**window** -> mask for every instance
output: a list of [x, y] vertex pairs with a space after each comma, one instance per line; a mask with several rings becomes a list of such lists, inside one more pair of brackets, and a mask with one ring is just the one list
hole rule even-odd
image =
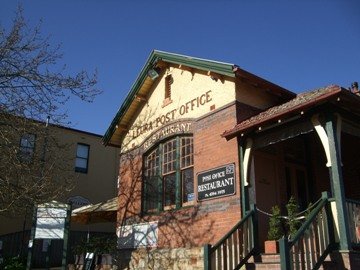
[[193, 142], [193, 137], [185, 136], [187, 137], [177, 137], [161, 143], [144, 157], [144, 164], [143, 207], [144, 212], [150, 211], [176, 208], [193, 203], [194, 199]]
[[20, 158], [24, 161], [31, 161], [32, 158], [34, 153], [35, 145], [35, 135], [33, 134], [25, 134], [21, 137], [20, 144]]
[[77, 146], [76, 158], [75, 165], [75, 170], [76, 172], [87, 173], [88, 171], [88, 170], [89, 150], [90, 146], [85, 144], [78, 143]]

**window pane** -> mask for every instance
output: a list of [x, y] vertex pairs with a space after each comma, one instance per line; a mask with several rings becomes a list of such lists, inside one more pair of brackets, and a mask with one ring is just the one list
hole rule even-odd
[[35, 144], [35, 135], [33, 134], [25, 134], [21, 136], [19, 151], [20, 156], [23, 161], [31, 161], [34, 152]]
[[181, 138], [181, 168], [185, 168], [193, 165], [193, 138], [187, 137], [183, 138]]
[[159, 192], [158, 189], [159, 185], [158, 184], [158, 177], [147, 177], [143, 180], [145, 180], [144, 187], [145, 191], [144, 195], [145, 206], [145, 210], [152, 210], [157, 209], [157, 205], [159, 200], [158, 197]]
[[86, 158], [88, 158], [88, 154], [89, 146], [85, 145], [78, 144], [77, 147], [77, 157]]
[[159, 151], [160, 150], [156, 149], [150, 153], [145, 159], [145, 167], [146, 165], [145, 171], [145, 175], [148, 176], [154, 176], [158, 175], [159, 163]]
[[166, 174], [175, 171], [176, 163], [176, 139], [173, 139], [169, 141], [163, 144], [163, 173]]
[[87, 159], [77, 158], [76, 159], [76, 167], [81, 168], [82, 168], [86, 169], [87, 167]]
[[21, 145], [22, 147], [26, 147], [33, 148], [34, 147], [35, 139], [35, 135], [31, 134], [24, 134], [21, 139]]
[[175, 205], [176, 199], [175, 197], [176, 193], [175, 191], [176, 187], [176, 176], [175, 174], [171, 174], [164, 177], [164, 197], [165, 199], [164, 206], [168, 206]]
[[87, 173], [88, 169], [89, 150], [90, 146], [88, 145], [81, 144], [77, 144], [76, 158], [75, 163], [75, 170], [76, 172]]
[[182, 197], [183, 203], [189, 202], [194, 200], [194, 184], [193, 171], [193, 167], [192, 167], [182, 171], [181, 175], [182, 179], [182, 183], [183, 195]]

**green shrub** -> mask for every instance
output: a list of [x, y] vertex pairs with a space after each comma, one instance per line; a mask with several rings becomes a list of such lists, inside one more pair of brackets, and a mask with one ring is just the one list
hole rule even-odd
[[9, 270], [25, 270], [26, 268], [25, 259], [18, 256], [14, 257], [13, 257], [5, 259], [3, 263], [0, 268], [0, 269]]
[[268, 236], [268, 240], [276, 240], [280, 239], [283, 235], [282, 225], [280, 215], [280, 210], [279, 206], [276, 205], [271, 208], [271, 211], [272, 215], [269, 220], [269, 227]]
[[297, 219], [296, 215], [298, 211], [298, 205], [294, 197], [292, 195], [289, 201], [286, 206], [288, 216], [287, 225], [288, 231], [288, 235], [292, 237], [296, 234], [297, 230], [300, 228], [301, 224], [300, 220]]

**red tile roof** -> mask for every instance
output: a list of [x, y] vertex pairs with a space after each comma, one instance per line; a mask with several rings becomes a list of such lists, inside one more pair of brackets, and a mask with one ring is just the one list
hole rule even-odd
[[327, 100], [330, 98], [335, 96], [343, 90], [340, 86], [332, 85], [327, 87], [318, 89], [308, 92], [300, 93], [293, 99], [287, 102], [277, 106], [272, 107], [264, 111], [237, 124], [233, 129], [225, 131], [222, 136], [228, 139], [235, 137], [239, 134], [244, 132], [258, 125], [266, 123], [284, 116], [292, 112], [301, 111], [309, 107]]

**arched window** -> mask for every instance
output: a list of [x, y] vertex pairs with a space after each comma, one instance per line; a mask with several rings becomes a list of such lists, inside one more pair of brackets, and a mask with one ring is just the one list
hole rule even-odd
[[146, 212], [151, 211], [172, 209], [193, 203], [194, 199], [194, 174], [193, 165], [194, 161], [193, 140], [192, 136], [177, 136], [161, 143], [144, 156], [144, 170], [143, 193], [143, 210]]

